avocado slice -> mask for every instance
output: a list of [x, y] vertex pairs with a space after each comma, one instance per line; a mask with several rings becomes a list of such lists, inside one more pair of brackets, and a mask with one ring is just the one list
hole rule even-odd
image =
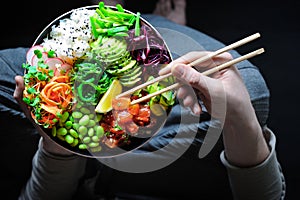
[[137, 79], [131, 81], [125, 82], [121, 81], [121, 84], [126, 87], [131, 87], [141, 80], [141, 78], [137, 78]]
[[142, 71], [142, 69], [139, 65], [135, 65], [137, 66], [135, 67], [131, 70], [127, 71], [129, 72], [124, 73], [124, 75], [120, 78], [122, 79], [126, 79], [136, 75], [138, 73]]
[[129, 82], [133, 81], [142, 75], [142, 71], [140, 71], [136, 74], [134, 74], [129, 77], [125, 77], [127, 78], [121, 77], [120, 80], [122, 82]]
[[[115, 67], [107, 69], [106, 71], [111, 74], [117, 76], [117, 75], [121, 76], [124, 73], [136, 66], [137, 62], [134, 60], [130, 60], [130, 62], [124, 66], [120, 68], [117, 68]], [[119, 64], [118, 66], [120, 66]]]
[[122, 74], [130, 70], [131, 69], [132, 69], [136, 66], [137, 62], [136, 60], [131, 60], [128, 64], [122, 67], [121, 69], [117, 70], [117, 74]]
[[107, 63], [111, 63], [116, 61], [125, 56], [127, 51], [127, 45], [125, 40], [122, 40], [114, 38], [108, 38], [104, 43], [103, 41], [102, 45], [92, 50], [96, 55], [98, 55], [100, 61]]
[[109, 63], [115, 62], [125, 56], [126, 51], [127, 53], [126, 49], [119, 49], [116, 53], [112, 52], [107, 55], [106, 56], [103, 60], [104, 62]]

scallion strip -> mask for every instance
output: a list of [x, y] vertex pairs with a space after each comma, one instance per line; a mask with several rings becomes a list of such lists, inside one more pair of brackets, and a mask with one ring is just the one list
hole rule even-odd
[[135, 24], [135, 36], [140, 36], [140, 12], [137, 12]]

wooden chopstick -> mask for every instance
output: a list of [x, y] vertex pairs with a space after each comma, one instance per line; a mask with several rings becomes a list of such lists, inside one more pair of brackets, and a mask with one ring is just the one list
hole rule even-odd
[[[255, 56], [260, 54], [264, 52], [264, 50], [265, 49], [261, 48], [257, 50], [256, 50], [245, 55], [232, 60], [215, 67], [208, 70], [202, 73], [202, 74], [207, 76], [208, 75], [212, 74], [221, 70], [229, 67], [237, 63]], [[147, 95], [138, 99], [132, 101], [131, 104], [131, 105], [142, 102], [151, 98], [155, 96], [176, 88], [182, 85], [180, 84], [182, 83], [176, 83], [172, 85], [162, 89], [158, 91]]]
[[[188, 64], [190, 67], [195, 66], [212, 58], [220, 54], [238, 47], [249, 42], [254, 40], [260, 37], [260, 35], [259, 33], [255, 33], [255, 34], [249, 36], [231, 44], [220, 49], [216, 51], [210, 53]], [[129, 95], [140, 89], [141, 89], [156, 82], [160, 81], [171, 76], [172, 74], [173, 73], [170, 73], [163, 75], [151, 80], [144, 83], [131, 89], [124, 92], [118, 95], [117, 95], [116, 99], [117, 98]]]

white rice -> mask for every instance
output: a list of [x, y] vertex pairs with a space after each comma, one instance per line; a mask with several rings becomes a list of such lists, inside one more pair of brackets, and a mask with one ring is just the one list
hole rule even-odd
[[80, 57], [82, 57], [86, 52], [90, 50], [89, 44], [94, 38], [91, 32], [90, 16], [94, 14], [96, 10], [89, 10], [85, 8], [81, 8], [79, 9], [75, 9], [70, 16], [70, 18], [61, 19], [58, 25], [53, 25], [52, 30], [49, 35], [49, 37], [44, 39], [42, 46], [47, 50], [53, 50], [56, 52], [57, 56], [64, 59], [65, 58], [73, 60], [73, 61]]

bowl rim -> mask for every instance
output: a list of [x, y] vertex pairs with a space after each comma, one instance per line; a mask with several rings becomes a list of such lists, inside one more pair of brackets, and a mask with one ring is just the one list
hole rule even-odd
[[[144, 143], [140, 144], [133, 148], [128, 151], [124, 150], [125, 152], [120, 153], [115, 155], [95, 155], [95, 153], [88, 151], [90, 150], [84, 150], [88, 152], [87, 153], [79, 152], [72, 150], [64, 145], [63, 145], [58, 142], [47, 133], [40, 125], [36, 124], [35, 125], [39, 126], [42, 130], [42, 136], [45, 137], [45, 136], [57, 145], [67, 151], [82, 157], [93, 158], [110, 158], [119, 156], [127, 154], [135, 150], [136, 150], [144, 145], [154, 136], [158, 133], [165, 124], [167, 120], [168, 115], [170, 114], [171, 110], [170, 110], [164, 121], [159, 127], [156, 131], [155, 133], [151, 134], [150, 138], [147, 139]], [[49, 30], [51, 31], [53, 25], [55, 25], [58, 23], [67, 16], [72, 14], [74, 11], [84, 9], [88, 9], [90, 10], [95, 9], [99, 7], [99, 5], [91, 5], [87, 6], [84, 6], [72, 9], [60, 15], [53, 20], [45, 27], [42, 30], [38, 35], [34, 41], [32, 45], [33, 46], [38, 45], [42, 42], [45, 37], [45, 35], [49, 34]], [[140, 16], [141, 21], [151, 28], [153, 30], [154, 30], [157, 35], [161, 39], [165, 46], [166, 50], [169, 54], [170, 58], [170, 62], [173, 61], [173, 57], [171, 52], [166, 42], [159, 31], [149, 22], [144, 18]], [[124, 11], [128, 13], [132, 14], [136, 16], [138, 14], [124, 8]], [[116, 9], [116, 6], [105, 5], [108, 7], [115, 9]]]

